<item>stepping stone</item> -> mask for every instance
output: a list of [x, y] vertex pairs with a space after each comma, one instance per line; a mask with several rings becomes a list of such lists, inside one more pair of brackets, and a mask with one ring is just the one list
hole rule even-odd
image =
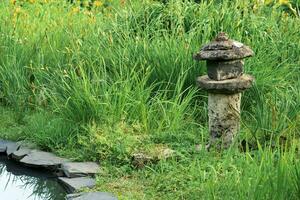
[[18, 150], [12, 153], [11, 156], [13, 159], [18, 161], [20, 160], [27, 155], [32, 151], [38, 151], [38, 149], [37, 145], [34, 144], [24, 140], [22, 141], [20, 141], [16, 143], [20, 146]]
[[20, 162], [28, 166], [33, 167], [42, 167], [50, 169], [57, 169], [62, 163], [66, 162], [70, 161], [69, 160], [55, 156], [54, 154], [47, 152], [40, 151], [36, 150], [32, 150], [30, 153], [20, 160]]
[[25, 140], [21, 140], [23, 141], [18, 141], [17, 144], [20, 145], [20, 148], [37, 149], [38, 149], [38, 146], [35, 144]]
[[6, 141], [4, 140], [0, 140], [0, 153], [5, 153], [6, 151], [6, 147], [7, 149], [6, 145]]
[[10, 156], [11, 154], [19, 149], [19, 148], [21, 146], [16, 143], [12, 142], [8, 142], [6, 145], [7, 147], [6, 152], [7, 156]]
[[91, 162], [69, 162], [67, 163], [63, 163], [61, 167], [62, 170], [67, 177], [71, 178], [78, 177], [82, 177], [90, 175], [94, 175], [98, 173], [99, 171], [99, 166], [97, 163]]
[[77, 191], [84, 188], [90, 188], [94, 187], [96, 183], [95, 179], [94, 179], [87, 177], [68, 178], [64, 177], [60, 177], [59, 180], [60, 181], [65, 185], [68, 190], [72, 192]]
[[19, 148], [20, 144], [19, 146], [17, 143], [10, 141], [4, 140], [0, 140], [0, 153], [5, 153], [5, 151], [8, 156]]
[[111, 194], [110, 193], [102, 192], [90, 192], [88, 193], [84, 193], [70, 194], [66, 196], [66, 200], [119, 200]]
[[11, 155], [11, 157], [15, 160], [19, 161], [20, 160], [26, 156], [32, 151], [34, 150], [31, 149], [19, 147], [21, 148], [19, 149], [18, 150], [13, 152]]

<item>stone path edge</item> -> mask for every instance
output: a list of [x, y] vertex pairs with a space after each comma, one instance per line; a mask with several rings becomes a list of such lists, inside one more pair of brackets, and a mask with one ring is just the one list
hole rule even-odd
[[59, 181], [66, 189], [68, 193], [65, 198], [67, 200], [118, 200], [116, 197], [109, 193], [105, 192], [91, 192], [77, 193], [79, 189], [86, 188], [92, 188], [95, 186], [96, 182], [94, 178], [98, 172], [100, 167], [97, 163], [91, 162], [73, 162], [67, 159], [59, 157], [52, 153], [39, 150], [36, 146], [29, 143], [23, 142], [25, 141], [16, 142], [5, 140], [0, 139], [0, 154], [6, 155], [8, 159], [11, 159], [24, 165], [31, 168], [39, 168], [45, 169], [54, 173]]

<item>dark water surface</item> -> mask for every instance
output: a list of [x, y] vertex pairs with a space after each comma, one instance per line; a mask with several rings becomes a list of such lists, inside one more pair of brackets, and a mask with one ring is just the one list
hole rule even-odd
[[0, 200], [64, 200], [66, 193], [64, 189], [50, 173], [46, 173], [41, 171], [34, 170], [23, 166], [15, 162], [9, 160], [4, 156], [0, 156]]

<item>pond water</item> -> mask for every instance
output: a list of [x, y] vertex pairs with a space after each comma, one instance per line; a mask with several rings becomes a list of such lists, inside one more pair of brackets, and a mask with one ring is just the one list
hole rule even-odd
[[17, 163], [7, 159], [5, 156], [0, 156], [0, 199], [3, 200], [64, 200], [66, 193], [64, 189], [50, 173], [46, 173], [41, 171], [34, 170], [23, 166]]

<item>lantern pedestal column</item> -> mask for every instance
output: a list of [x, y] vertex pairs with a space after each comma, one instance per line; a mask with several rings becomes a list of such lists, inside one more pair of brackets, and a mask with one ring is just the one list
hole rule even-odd
[[227, 148], [232, 142], [235, 136], [239, 132], [240, 126], [240, 107], [241, 93], [233, 94], [222, 94], [208, 93], [208, 110], [209, 124], [210, 142], [210, 146], [215, 144], [222, 147]]
[[204, 76], [198, 77], [197, 82], [200, 88], [208, 91], [208, 111], [209, 125], [210, 141], [206, 148], [216, 147], [217, 149], [224, 148], [228, 148], [233, 142], [235, 137], [238, 133], [240, 129], [240, 110], [242, 91], [243, 91], [251, 87], [254, 80], [252, 76], [246, 74], [239, 77], [233, 79], [229, 79], [218, 81], [211, 79], [206, 75]]

